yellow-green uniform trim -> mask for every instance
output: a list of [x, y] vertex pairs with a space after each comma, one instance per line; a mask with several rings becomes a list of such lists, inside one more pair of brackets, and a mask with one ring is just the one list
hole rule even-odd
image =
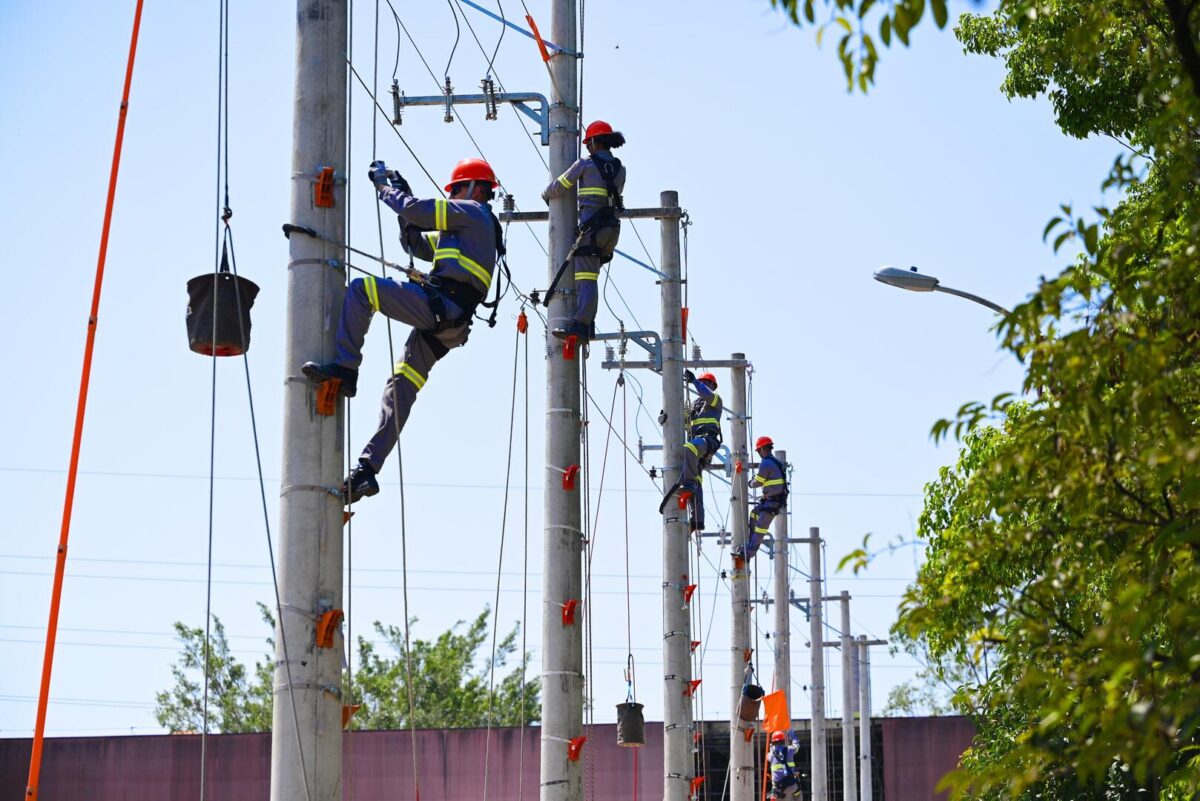
[[463, 254], [459, 248], [437, 248], [434, 253], [434, 260], [447, 259], [455, 259], [461, 267], [483, 283], [485, 290], [490, 288], [491, 276], [488, 271], [479, 264]]
[[427, 379], [406, 362], [398, 362], [394, 368], [394, 375], [401, 375], [408, 379], [415, 386], [418, 391], [422, 389]]
[[364, 288], [370, 305], [373, 311], [379, 311], [380, 307], [376, 279], [374, 276], [368, 276], [364, 278]]

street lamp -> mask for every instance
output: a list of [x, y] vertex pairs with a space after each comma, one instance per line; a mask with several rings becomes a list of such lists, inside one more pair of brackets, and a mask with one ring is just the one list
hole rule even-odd
[[890, 266], [883, 266], [873, 273], [876, 280], [891, 286], [918, 292], [931, 292], [935, 291], [955, 295], [975, 302], [985, 306], [1000, 314], [1007, 316], [1011, 313], [1006, 309], [988, 300], [973, 294], [941, 285], [937, 278], [919, 273], [916, 267], [911, 267], [907, 270]]

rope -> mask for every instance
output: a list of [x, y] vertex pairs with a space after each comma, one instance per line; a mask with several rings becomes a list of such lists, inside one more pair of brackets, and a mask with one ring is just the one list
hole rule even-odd
[[[521, 347], [522, 332], [517, 328], [514, 349], [512, 391], [510, 406], [510, 420], [504, 492], [502, 510], [500, 540], [492, 620], [492, 636], [486, 725], [483, 782], [483, 800], [487, 801], [491, 736], [493, 724], [493, 705], [495, 693], [495, 680], [497, 645], [499, 625], [500, 593], [506, 535], [516, 411], [518, 368], [518, 363]], [[521, 712], [523, 722], [524, 708]]]
[[524, 396], [524, 451], [525, 455], [524, 468], [523, 549], [522, 625], [521, 666], [521, 734], [519, 756], [520, 767], [518, 785], [518, 801], [523, 801], [523, 780], [525, 772], [526, 738], [528, 728], [527, 689], [526, 673], [527, 669], [528, 594], [529, 530], [529, 469], [529, 350], [528, 345], [525, 349], [524, 375], [525, 379]]
[[[354, 677], [353, 598], [354, 575], [353, 566], [353, 520], [347, 506], [345, 510], [346, 548], [346, 597], [344, 617], [346, 627], [345, 648], [347, 695], [346, 703], [352, 706], [357, 702]], [[347, 75], [345, 89], [347, 101], [347, 130], [346, 134], [347, 164], [353, 164], [353, 127], [354, 111], [350, 80]], [[349, 749], [349, 768], [346, 780], [346, 795], [352, 801], [355, 796], [355, 786], [356, 762], [354, 749]], [[349, 22], [347, 36], [348, 47], [347, 59], [353, 61], [354, 54], [354, 0], [348, 0], [347, 13]], [[345, 235], [347, 242], [352, 241], [352, 193], [345, 191]], [[343, 443], [350, 442], [353, 429], [352, 416], [352, 400], [346, 398]], [[353, 464], [353, 458], [350, 448], [344, 448], [345, 474], [349, 478]], [[378, 40], [378, 0], [376, 0], [375, 17], [375, 40]], [[347, 721], [347, 729], [353, 731], [355, 724], [352, 713]], [[348, 270], [345, 276], [345, 291], [349, 291], [350, 278]], [[343, 261], [349, 265], [349, 250], [343, 254]]]

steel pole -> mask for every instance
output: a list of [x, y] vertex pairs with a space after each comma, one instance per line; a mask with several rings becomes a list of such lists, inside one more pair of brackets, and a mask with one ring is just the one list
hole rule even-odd
[[852, 651], [857, 647], [850, 633], [850, 593], [843, 590], [840, 595], [841, 619], [842, 702], [842, 750], [843, 772], [843, 801], [855, 801], [857, 790], [857, 766], [854, 725], [852, 708], [854, 703], [853, 682], [853, 661]]
[[[750, 567], [747, 560], [735, 556], [730, 578], [732, 583], [731, 652], [730, 796], [733, 801], [754, 801], [755, 779], [755, 764], [753, 743], [747, 739], [747, 732], [754, 732], [755, 723], [742, 721], [739, 715], [740, 700], [752, 654], [750, 632]], [[734, 553], [745, 553], [749, 537], [749, 519], [747, 474], [748, 454], [747, 371], [744, 365], [731, 368], [731, 436], [729, 444], [735, 468], [732, 477], [732, 544]], [[744, 362], [745, 354], [735, 353], [730, 360]]]
[[[687, 514], [673, 501], [667, 504], [663, 518], [663, 577], [664, 751], [664, 801], [687, 801], [694, 770], [690, 724], [690, 620], [688, 607], [683, 598], [683, 591], [688, 582], [689, 562], [688, 558], [689, 530]], [[679, 218], [672, 215], [661, 220], [661, 267], [667, 277], [661, 280], [661, 316], [663, 408], [667, 411], [667, 421], [663, 429], [663, 473], [668, 487], [680, 473], [683, 462], [684, 424], [684, 346], [682, 326], [682, 305]], [[660, 205], [666, 208], [678, 208], [678, 192], [666, 191], [660, 194]]]
[[[339, 316], [344, 290], [344, 273], [329, 266], [344, 263], [344, 253], [326, 240], [344, 241], [345, 227], [347, 28], [347, 5], [339, 0], [298, 0], [294, 101], [291, 222], [317, 230], [324, 239], [294, 235], [289, 242], [282, 483], [280, 506], [278, 571], [281, 608], [277, 612], [270, 798], [274, 801], [341, 801], [342, 736], [342, 635], [337, 630], [331, 648], [316, 647], [316, 619], [324, 612], [342, 607], [342, 505], [340, 493], [344, 463], [342, 443], [343, 409], [330, 416], [313, 415], [314, 391], [298, 373], [304, 360], [328, 361], [334, 357], [334, 329], [325, 322]], [[316, 177], [322, 168], [332, 167], [336, 177], [333, 208], [317, 207], [312, 200]]]
[[[581, 762], [569, 760], [569, 742], [582, 734], [583, 710], [582, 614], [571, 625], [563, 622], [564, 605], [582, 602], [582, 543], [580, 490], [564, 490], [561, 471], [580, 463], [580, 359], [564, 359], [560, 344], [547, 333], [548, 347], [545, 448], [544, 533], [541, 763], [541, 801], [578, 801], [583, 798]], [[551, 8], [551, 38], [568, 52], [556, 51], [550, 63], [554, 93], [550, 116], [549, 170], [551, 180], [566, 171], [578, 156], [576, 29], [576, 0], [553, 0]], [[574, 238], [577, 218], [576, 193], [573, 189], [550, 202], [548, 286], [566, 257]], [[567, 270], [548, 312], [551, 323], [572, 313], [576, 304], [573, 274]]]
[[[773, 567], [775, 609], [774, 614], [774, 668], [776, 689], [785, 692], [790, 725], [791, 714], [790, 635], [790, 610], [788, 524], [788, 510], [784, 506], [774, 520]], [[780, 450], [775, 455], [787, 471], [786, 451]]]
[[860, 679], [859, 684], [860, 735], [860, 797], [861, 801], [873, 801], [872, 775], [872, 759], [871, 736], [870, 653], [867, 635], [860, 635], [858, 644]]
[[824, 670], [823, 659], [823, 624], [822, 603], [823, 593], [821, 563], [821, 544], [819, 528], [811, 526], [809, 539], [810, 551], [810, 611], [812, 727], [811, 750], [811, 781], [813, 801], [829, 801], [827, 779]]

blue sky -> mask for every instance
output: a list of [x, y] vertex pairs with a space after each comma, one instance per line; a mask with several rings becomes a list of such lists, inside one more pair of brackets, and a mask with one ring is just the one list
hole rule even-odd
[[[656, 206], [660, 190], [676, 189], [690, 215], [688, 288], [692, 330], [708, 358], [744, 351], [754, 364], [754, 433], [771, 435], [794, 462], [792, 531], [821, 526], [831, 568], [870, 531], [881, 541], [912, 534], [923, 486], [956, 451], [929, 441], [930, 425], [965, 402], [1020, 388], [1020, 365], [997, 349], [991, 312], [953, 297], [901, 293], [870, 280], [880, 263], [913, 264], [953, 285], [1011, 307], [1063, 263], [1039, 239], [1059, 203], [1095, 204], [1116, 143], [1067, 139], [1056, 130], [1046, 102], [1008, 102], [999, 92], [1001, 64], [964, 55], [951, 33], [920, 27], [911, 50], [885, 51], [871, 96], [847, 95], [836, 56], [758, 1], [645, 3], [612, 0], [587, 5], [583, 115], [607, 120], [626, 133], [627, 204]], [[210, 362], [186, 350], [185, 281], [212, 269], [215, 220], [217, 5], [149, 3], [145, 11], [111, 238], [47, 728], [50, 735], [154, 732], [153, 693], [170, 685], [174, 620], [202, 624], [205, 599]], [[133, 4], [24, 2], [8, 8], [0, 25], [0, 100], [7, 189], [0, 198], [11, 257], [0, 316], [11, 359], [0, 495], [7, 513], [0, 548], [0, 663], [0, 736], [28, 736], [32, 726], [82, 348]], [[496, 580], [517, 305], [509, 301], [495, 330], [480, 327], [433, 371], [404, 436], [410, 600], [419, 636], [432, 636], [490, 604]], [[282, 395], [285, 279], [294, 60], [293, 10], [286, 4], [234, 4], [231, 20], [231, 197], [239, 270], [260, 285], [250, 359], [272, 526], [278, 511]], [[270, 577], [240, 360], [219, 363], [213, 604], [239, 656], [251, 663], [266, 649], [255, 602], [270, 600]], [[620, 465], [613, 456], [598, 517], [594, 588], [596, 720], [608, 721], [625, 695], [625, 558]], [[354, 634], [368, 634], [372, 620], [401, 623], [399, 495], [394, 460], [382, 475], [384, 492], [356, 507], [349, 611]], [[631, 631], [640, 695], [649, 719], [661, 719], [660, 528], [655, 487], [630, 465]], [[697, 577], [706, 648], [700, 717], [729, 716], [729, 593], [715, 572], [729, 560], [708, 540]], [[492, 123], [473, 106], [459, 112], [520, 206], [533, 209], [549, 176], [510, 110]], [[921, 555], [912, 547], [878, 559], [864, 576], [834, 575], [829, 592], [851, 591], [855, 632], [884, 637]], [[529, 647], [540, 662], [543, 339], [537, 325], [530, 329]], [[354, 88], [350, 232], [356, 246], [378, 250], [374, 197], [362, 177], [372, 156], [370, 100]], [[413, 109], [401, 132], [437, 179], [475, 150], [459, 125], [444, 125], [436, 109]], [[506, 628], [522, 616], [523, 448], [516, 459], [498, 618]], [[658, 289], [650, 272], [618, 258], [607, 298], [629, 327], [657, 327]], [[455, 38], [449, 7], [401, 0], [395, 6], [439, 77]], [[350, 446], [356, 453], [376, 421], [378, 390], [390, 366], [383, 324], [377, 322], [368, 339]], [[549, 92], [533, 43], [510, 32], [501, 45], [494, 69], [509, 90]], [[545, 286], [546, 259], [530, 231], [512, 227], [509, 259], [521, 287]], [[473, 91], [487, 64], [465, 27], [448, 72], [459, 91]], [[409, 177], [418, 193], [433, 191], [390, 127], [379, 122], [375, 152]], [[910, 657], [877, 651], [873, 661], [875, 707], [916, 668]], [[374, 4], [355, 3], [354, 64], [366, 78], [373, 70]], [[397, 77], [407, 94], [434, 94], [433, 82], [406, 38], [401, 40]], [[398, 46], [386, 3], [379, 38], [378, 87], [386, 92]], [[793, 614], [793, 678], [804, 685], [810, 658], [804, 619]], [[616, 380], [593, 353], [589, 380], [596, 401], [607, 411]], [[648, 443], [657, 443], [658, 429], [638, 407], [631, 383], [628, 414]], [[830, 654], [828, 710], [840, 713], [838, 655]], [[656, 377], [642, 374], [644, 407], [653, 416], [661, 406]], [[499, 26], [467, 10], [489, 52]], [[605, 431], [593, 409], [594, 488]], [[388, 256], [397, 257], [395, 222], [385, 213], [382, 232]], [[634, 227], [625, 227], [620, 248], [645, 261]], [[657, 262], [657, 223], [635, 227]], [[760, 671], [770, 684], [770, 643], [759, 638]], [[548, 3], [529, 3], [541, 26], [549, 28]], [[760, 557], [758, 582], [769, 588], [770, 561]], [[808, 716], [808, 697], [797, 687], [796, 716]], [[612, 330], [617, 319], [602, 305], [599, 327]]]

